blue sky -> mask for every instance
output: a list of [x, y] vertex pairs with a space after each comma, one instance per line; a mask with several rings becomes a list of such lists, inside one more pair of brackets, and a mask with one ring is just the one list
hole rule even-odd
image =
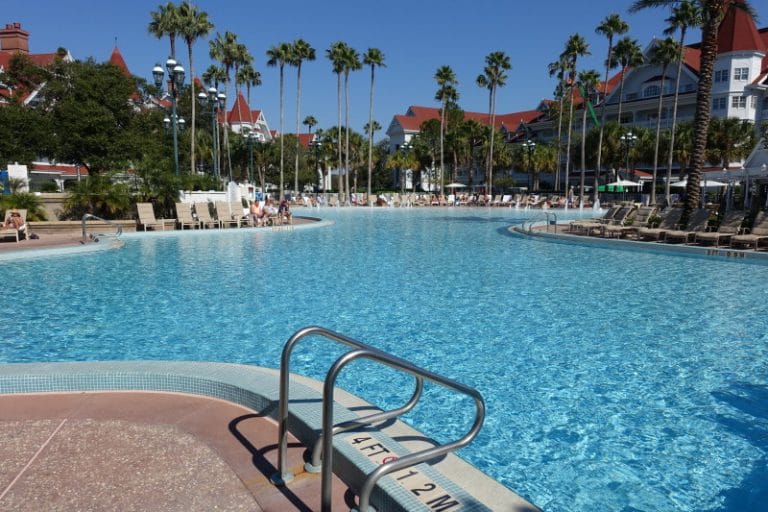
[[[331, 43], [341, 39], [362, 53], [371, 46], [382, 49], [387, 67], [376, 70], [374, 117], [384, 128], [376, 137], [381, 139], [394, 114], [403, 114], [409, 105], [436, 106], [434, 72], [440, 65], [451, 65], [459, 80], [460, 105], [466, 110], [487, 112], [488, 92], [475, 85], [475, 79], [482, 71], [486, 54], [501, 50], [510, 56], [512, 65], [507, 84], [498, 93], [497, 112], [502, 113], [533, 109], [543, 98], [551, 98], [555, 83], [547, 73], [547, 64], [558, 58], [570, 33], [580, 33], [589, 42], [592, 56], [584, 59], [584, 66], [602, 71], [608, 42], [594, 30], [605, 15], [616, 12], [630, 24], [630, 33], [643, 47], [663, 31], [668, 12], [660, 8], [637, 14], [628, 14], [629, 0], [595, 0], [588, 2], [553, 0], [536, 2], [427, 0], [376, 2], [361, 0], [258, 2], [202, 0], [194, 3], [208, 14], [217, 31], [233, 31], [254, 56], [254, 66], [262, 73], [263, 85], [251, 91], [251, 107], [263, 109], [271, 128], [279, 128], [279, 70], [266, 67], [266, 49], [276, 44], [303, 37], [316, 49], [318, 59], [303, 66], [301, 118], [314, 114], [322, 129], [336, 124], [336, 78], [324, 53]], [[160, 4], [159, 0], [123, 2], [84, 0], [5, 2], [0, 23], [20, 22], [30, 34], [31, 52], [51, 52], [62, 46], [68, 48], [76, 59], [107, 60], [116, 42], [132, 73], [150, 79], [153, 65], [166, 59], [169, 51], [168, 38], [158, 40], [146, 32], [151, 13]], [[350, 76], [350, 113], [352, 127], [360, 132], [368, 119], [369, 73], [367, 68]], [[295, 131], [296, 69], [286, 68], [285, 132]], [[210, 64], [207, 40], [195, 46], [195, 70], [198, 75]], [[178, 42], [182, 65], [189, 71], [185, 46]]]

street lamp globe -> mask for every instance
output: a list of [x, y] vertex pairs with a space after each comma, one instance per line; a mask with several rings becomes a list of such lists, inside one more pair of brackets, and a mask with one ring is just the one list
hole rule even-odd
[[163, 81], [164, 72], [162, 68], [159, 64], [156, 64], [154, 68], [152, 69], [152, 73], [156, 87], [161, 88]]
[[166, 69], [169, 75], [172, 75], [177, 64], [176, 60], [170, 57], [169, 57], [165, 64], [166, 65]]
[[178, 124], [179, 130], [183, 131], [186, 125], [185, 123], [186, 123], [184, 119], [183, 118], [179, 118], [177, 122]]
[[173, 78], [174, 84], [177, 89], [181, 89], [184, 83], [185, 76], [185, 72], [184, 68], [180, 65], [176, 65], [173, 69]]

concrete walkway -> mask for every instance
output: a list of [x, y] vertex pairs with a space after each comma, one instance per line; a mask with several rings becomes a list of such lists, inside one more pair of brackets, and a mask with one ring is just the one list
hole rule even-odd
[[[304, 447], [292, 437], [289, 442], [289, 467], [297, 477], [288, 487], [275, 487], [268, 479], [275, 472], [277, 428], [275, 422], [241, 406], [220, 400], [182, 394], [147, 392], [89, 392], [0, 395], [0, 499], [0, 511], [67, 511], [76, 510], [129, 511], [158, 510], [179, 512], [221, 510], [265, 511], [320, 510], [320, 477], [302, 472]], [[351, 495], [341, 481], [334, 477], [334, 510], [349, 510]]]

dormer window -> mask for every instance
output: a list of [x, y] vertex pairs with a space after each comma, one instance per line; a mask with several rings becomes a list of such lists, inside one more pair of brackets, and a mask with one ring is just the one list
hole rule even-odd
[[644, 89], [643, 94], [644, 98], [659, 96], [661, 90], [659, 86], [657, 85], [650, 85]]
[[747, 81], [749, 76], [749, 68], [747, 67], [741, 67], [739, 68], [735, 68], [734, 71], [734, 80], [741, 81]]

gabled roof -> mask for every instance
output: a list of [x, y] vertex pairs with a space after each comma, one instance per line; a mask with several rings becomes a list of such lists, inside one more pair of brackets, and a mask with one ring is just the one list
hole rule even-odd
[[[766, 44], [760, 35], [751, 16], [743, 9], [736, 7], [731, 7], [727, 12], [719, 28], [718, 35], [718, 54], [736, 51], [742, 51], [751, 50], [766, 53]], [[737, 0], [738, 4], [743, 0]]]
[[[43, 54], [23, 54], [27, 57], [35, 64], [39, 66], [47, 66], [53, 64], [57, 58], [63, 58], [63, 56], [57, 53], [45, 53]], [[19, 52], [5, 51], [0, 50], [0, 68], [7, 69], [10, 65], [11, 59]]]
[[227, 116], [227, 123], [231, 125], [234, 124], [252, 124], [257, 120], [252, 117], [252, 111], [247, 101], [241, 92], [238, 92], [237, 97], [230, 111]]

